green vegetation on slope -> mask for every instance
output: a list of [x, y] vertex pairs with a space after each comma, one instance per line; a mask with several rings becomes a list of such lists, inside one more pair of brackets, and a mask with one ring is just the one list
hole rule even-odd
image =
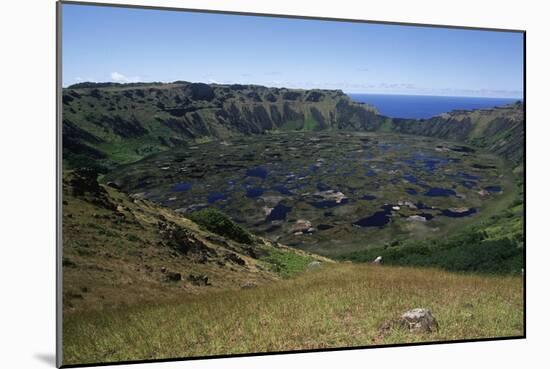
[[295, 276], [299, 273], [304, 271], [308, 266], [315, 259], [309, 255], [305, 254], [298, 254], [298, 253], [281, 250], [274, 250], [267, 256], [261, 259], [267, 262], [270, 269], [284, 278], [289, 278]]
[[[219, 292], [197, 296], [183, 296], [174, 301], [140, 305], [108, 311], [68, 314], [64, 317], [64, 364], [154, 359], [324, 348], [361, 346], [411, 342], [469, 339], [523, 335], [523, 296], [521, 277], [499, 277], [456, 274], [432, 269], [361, 265], [341, 263], [324, 266], [292, 278], [245, 290]], [[380, 329], [382, 324], [398, 317], [405, 311], [421, 306], [431, 309], [439, 324], [439, 331], [429, 334], [417, 334], [395, 328], [385, 331]]]
[[235, 241], [242, 243], [249, 244], [253, 242], [253, 238], [250, 233], [240, 226], [235, 223], [227, 216], [220, 211], [214, 208], [208, 208], [190, 213], [189, 218], [198, 224], [205, 227], [207, 230]]
[[519, 199], [510, 209], [492, 216], [486, 220], [456, 232], [445, 238], [428, 240], [423, 242], [409, 242], [400, 246], [376, 248], [359, 251], [343, 256], [342, 259], [360, 262], [369, 262], [382, 255], [384, 263], [392, 265], [417, 266], [434, 266], [453, 271], [499, 274], [519, 274], [524, 266], [523, 206]]

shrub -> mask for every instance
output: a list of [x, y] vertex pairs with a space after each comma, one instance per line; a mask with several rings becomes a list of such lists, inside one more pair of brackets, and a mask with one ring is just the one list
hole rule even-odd
[[495, 274], [518, 274], [523, 267], [523, 248], [519, 247], [518, 240], [514, 238], [487, 239], [485, 231], [465, 232], [445, 239], [429, 242], [410, 243], [402, 247], [388, 248], [376, 248], [364, 251], [359, 251], [343, 257], [345, 259], [361, 262], [369, 262], [378, 256], [382, 256], [384, 263], [392, 265], [417, 266], [433, 266], [453, 271], [460, 271]]
[[253, 241], [252, 236], [243, 228], [235, 223], [227, 216], [218, 210], [211, 208], [207, 208], [191, 213], [189, 218], [206, 229], [212, 232], [238, 242], [247, 244], [251, 244]]

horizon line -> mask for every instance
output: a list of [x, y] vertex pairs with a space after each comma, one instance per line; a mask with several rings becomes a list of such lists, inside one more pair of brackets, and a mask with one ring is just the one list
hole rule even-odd
[[471, 98], [477, 98], [498, 99], [521, 100], [523, 100], [523, 96], [519, 97], [513, 96], [514, 97], [506, 96], [490, 96], [468, 95], [437, 95], [423, 94], [419, 94], [411, 93], [413, 94], [399, 93], [387, 93], [365, 92], [343, 92], [349, 95], [382, 95], [387, 96], [385, 95], [400, 96], [411, 96], [434, 97], [448, 97]]
[[356, 92], [346, 91], [341, 88], [313, 88], [295, 87], [275, 86], [271, 86], [263, 84], [253, 83], [238, 82], [224, 83], [199, 81], [199, 82], [177, 79], [169, 82], [163, 81], [128, 81], [122, 82], [109, 80], [111, 81], [82, 81], [62, 86], [62, 88], [68, 88], [74, 85], [89, 83], [100, 84], [109, 83], [121, 85], [142, 84], [155, 84], [159, 83], [164, 84], [173, 84], [177, 82], [198, 83], [203, 83], [209, 85], [218, 85], [222, 86], [226, 85], [228, 86], [237, 84], [238, 85], [242, 85], [259, 86], [269, 88], [281, 88], [303, 90], [331, 90], [335, 91], [339, 90], [348, 95], [357, 95], [361, 94], [366, 95], [380, 95], [403, 96], [413, 96], [436, 97], [448, 97], [471, 98], [505, 99], [515, 100], [519, 100], [523, 101], [523, 96], [491, 96], [469, 95], [451, 95], [445, 94], [439, 95], [420, 93], [404, 93], [386, 92], [388, 93], [380, 92]]

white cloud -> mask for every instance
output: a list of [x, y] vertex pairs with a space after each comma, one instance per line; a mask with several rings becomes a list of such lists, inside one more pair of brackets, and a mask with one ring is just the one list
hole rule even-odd
[[112, 81], [122, 83], [129, 83], [138, 82], [140, 81], [140, 77], [138, 76], [132, 77], [128, 77], [120, 73], [115, 71], [116, 72], [111, 72], [111, 77]]

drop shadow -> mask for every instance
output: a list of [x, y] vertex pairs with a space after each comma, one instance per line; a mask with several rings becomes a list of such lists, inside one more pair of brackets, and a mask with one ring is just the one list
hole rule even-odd
[[56, 358], [55, 354], [47, 353], [36, 353], [33, 357], [40, 361], [49, 365], [52, 367], [56, 367]]

